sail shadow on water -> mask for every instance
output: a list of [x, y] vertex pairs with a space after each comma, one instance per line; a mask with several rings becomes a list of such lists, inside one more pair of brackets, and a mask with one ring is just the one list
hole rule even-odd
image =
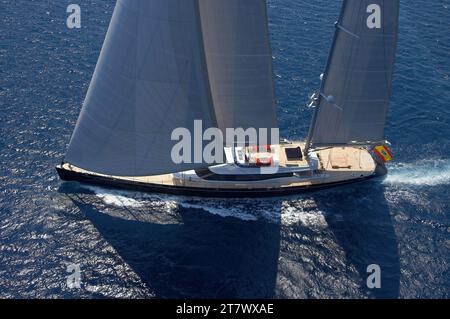
[[[141, 207], [126, 206], [122, 207], [107, 207], [91, 194], [80, 193], [80, 189], [74, 189], [64, 184], [59, 192], [65, 194], [93, 224], [105, 239], [151, 289], [157, 298], [273, 298], [275, 294], [280, 243], [280, 223], [269, 223], [265, 221], [247, 221], [234, 218], [225, 218], [206, 213], [200, 209], [183, 207], [172, 202], [171, 211], [153, 212], [150, 201]], [[172, 201], [169, 196], [166, 201]], [[273, 210], [280, 209], [274, 206]]]
[[[155, 296], [161, 298], [326, 298], [354, 298], [358, 297], [393, 298], [398, 296], [400, 275], [397, 242], [389, 212], [384, 196], [384, 186], [376, 182], [347, 188], [267, 200], [256, 200], [210, 201], [181, 197], [120, 192], [104, 189], [92, 189], [88, 186], [72, 188], [70, 183], [61, 185], [60, 193], [65, 194], [93, 224], [105, 239], [148, 286]], [[370, 290], [366, 287], [367, 265], [378, 264], [382, 271], [382, 289]], [[222, 211], [231, 211], [229, 215], [241, 218], [223, 218], [205, 212], [213, 208]], [[249, 212], [252, 207], [256, 207], [255, 215], [239, 215], [239, 211]], [[356, 208], [354, 198], [358, 198]], [[242, 207], [244, 202], [249, 209]]]
[[[334, 190], [316, 193], [312, 195], [319, 209], [323, 211], [328, 225], [337, 243], [343, 251], [349, 268], [355, 270], [354, 279], [359, 287], [360, 293], [370, 298], [398, 298], [400, 283], [400, 264], [397, 237], [394, 228], [389, 207], [384, 195], [385, 186], [376, 181], [366, 184], [362, 183], [355, 186], [348, 186], [338, 191]], [[374, 264], [381, 267], [381, 288], [368, 289], [367, 278], [372, 273], [367, 271], [368, 266]], [[357, 199], [355, 206], [355, 197]]]

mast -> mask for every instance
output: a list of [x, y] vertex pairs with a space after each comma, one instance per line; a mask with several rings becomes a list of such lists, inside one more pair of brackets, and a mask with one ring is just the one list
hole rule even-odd
[[345, 8], [346, 2], [345, 0], [341, 8], [338, 20], [335, 24], [335, 31], [333, 37], [330, 53], [329, 53], [324, 73], [322, 73], [321, 78], [321, 82], [319, 92], [314, 94], [312, 99], [316, 99], [310, 102], [314, 103], [314, 108], [313, 115], [309, 129], [307, 138], [305, 146], [305, 153], [307, 156], [311, 146], [311, 144], [313, 131], [317, 121], [318, 113], [318, 109], [320, 106], [320, 101], [322, 98], [322, 93], [324, 89], [324, 85], [326, 77], [327, 77], [331, 62], [334, 49], [336, 44], [338, 33], [339, 28], [338, 27], [341, 23]]

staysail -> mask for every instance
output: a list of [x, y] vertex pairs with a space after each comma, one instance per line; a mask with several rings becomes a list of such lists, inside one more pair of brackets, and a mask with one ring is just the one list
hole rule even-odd
[[354, 144], [369, 144], [384, 141], [384, 127], [390, 99], [398, 30], [399, 0], [344, 0], [339, 20], [336, 25], [336, 30], [331, 52], [326, 70], [324, 74], [308, 139], [308, 147]]
[[216, 122], [208, 84], [200, 31], [201, 27], [198, 15], [198, 0], [118, 0], [93, 78], [84, 105], [68, 148], [66, 159], [69, 163], [85, 169], [104, 174], [124, 176], [140, 176], [172, 172], [204, 167], [204, 164], [175, 164], [171, 158], [171, 150], [176, 142], [171, 140], [171, 133], [175, 128], [182, 127], [194, 133], [194, 120], [202, 120], [205, 128], [217, 126]]
[[272, 56], [269, 38], [266, 0], [199, 0], [200, 12], [208, 73], [217, 121], [220, 129], [233, 128], [277, 128], [272, 60]]

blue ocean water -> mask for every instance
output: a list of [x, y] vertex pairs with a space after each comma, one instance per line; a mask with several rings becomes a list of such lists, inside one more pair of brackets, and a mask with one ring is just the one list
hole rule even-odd
[[[292, 197], [258, 200], [215, 200], [144, 194], [106, 189], [73, 183], [60, 184], [53, 167], [62, 160], [89, 83], [114, 6], [115, 0], [0, 0], [0, 293], [0, 297], [83, 298], [221, 297], [264, 298], [450, 298], [450, 0], [402, 1], [400, 34], [392, 102], [386, 133], [396, 157], [386, 181], [377, 181]], [[312, 111], [306, 107], [308, 95], [318, 88], [320, 74], [324, 67], [341, 1], [269, 0], [269, 13], [280, 120], [283, 135], [292, 138], [305, 138]], [[82, 29], [70, 31], [65, 25], [67, 5], [76, 2], [82, 7]], [[366, 285], [367, 265], [379, 264], [382, 272], [382, 289], [369, 290]], [[72, 289], [67, 286], [67, 265], [79, 265], [81, 272], [81, 287]]]

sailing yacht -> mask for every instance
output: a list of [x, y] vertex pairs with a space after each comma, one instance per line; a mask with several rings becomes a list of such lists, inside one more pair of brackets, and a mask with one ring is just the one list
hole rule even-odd
[[398, 30], [399, 0], [344, 0], [336, 28], [331, 50], [319, 90], [310, 98], [314, 113], [306, 141], [273, 140], [268, 142], [246, 139], [223, 145], [224, 159], [213, 163], [205, 160], [178, 162], [173, 160], [173, 150], [177, 142], [173, 137], [174, 129], [183, 128], [189, 132], [196, 131], [195, 122], [202, 121], [201, 134], [209, 128], [216, 128], [224, 132], [229, 128], [269, 130], [277, 129], [276, 106], [266, 0], [118, 0], [87, 95], [64, 160], [56, 169], [61, 179], [148, 192], [159, 192], [192, 196], [237, 197], [279, 196], [362, 181], [387, 174], [386, 163], [393, 157], [383, 133], [390, 99]]

